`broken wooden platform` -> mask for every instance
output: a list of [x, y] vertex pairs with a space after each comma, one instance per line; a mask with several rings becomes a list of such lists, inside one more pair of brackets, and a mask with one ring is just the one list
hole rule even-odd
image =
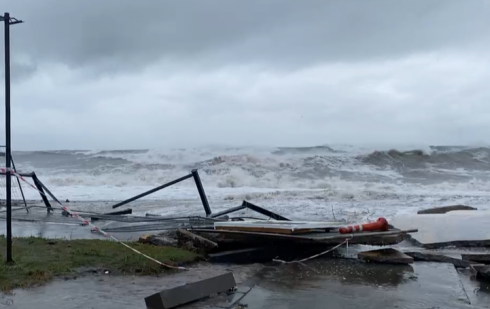
[[314, 232], [316, 230], [324, 232], [337, 229], [343, 226], [343, 224], [336, 222], [314, 222], [292, 221], [264, 221], [247, 221], [217, 222], [213, 223], [216, 230], [239, 231], [282, 234], [302, 234]]
[[294, 235], [254, 232], [205, 229], [189, 229], [194, 233], [198, 234], [204, 237], [211, 234], [220, 234], [220, 238], [219, 242], [226, 243], [237, 243], [255, 246], [265, 244], [283, 245], [294, 244], [309, 244], [332, 245], [340, 244], [348, 240], [349, 244], [361, 244], [381, 246], [386, 245], [394, 245], [404, 240], [406, 234], [417, 232], [417, 229], [405, 230], [392, 229], [388, 231], [380, 232], [365, 232], [349, 234], [341, 234], [337, 232], [321, 233], [306, 233], [299, 235]]

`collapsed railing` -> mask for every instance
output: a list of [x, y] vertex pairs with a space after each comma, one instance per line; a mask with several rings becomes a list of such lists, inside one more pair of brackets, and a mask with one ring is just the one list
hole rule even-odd
[[212, 213], [202, 183], [197, 169], [193, 169], [190, 174], [174, 180], [162, 185], [150, 190], [128, 199], [118, 203], [112, 206], [113, 209], [124, 205], [141, 198], [158, 191], [176, 184], [181, 182], [192, 177], [194, 179], [200, 198], [206, 214], [209, 217]]
[[[59, 201], [45, 185], [40, 181], [35, 172], [27, 173], [21, 173], [17, 172], [17, 174], [23, 177], [27, 178], [31, 178], [34, 184], [39, 192], [44, 204], [45, 205], [48, 212], [48, 213], [53, 211], [53, 208], [47, 197], [48, 194], [52, 199], [58, 203], [60, 203]], [[21, 190], [27, 212], [30, 207], [27, 206], [27, 203], [24, 196], [23, 191], [22, 192]], [[4, 175], [5, 177], [6, 173], [4, 172], [0, 172], [0, 175]], [[22, 188], [19, 182], [19, 184], [20, 190]], [[18, 182], [19, 181], [17, 177], [16, 177]]]
[[[16, 177], [10, 176], [14, 178], [15, 178], [16, 181], [18, 186], [17, 187], [19, 191], [17, 195], [17, 202], [22, 201], [28, 213], [28, 207], [20, 180]], [[0, 153], [0, 157], [6, 158], [5, 157], [5, 149], [4, 151], [5, 146], [0, 146], [0, 150], [1, 148], [2, 150]], [[16, 171], [15, 163], [13, 158], [11, 155], [10, 160], [11, 164], [14, 171]], [[13, 194], [14, 196], [16, 192], [14, 190], [15, 187], [11, 187], [12, 196]], [[2, 201], [6, 200], [6, 196], [2, 196]], [[0, 165], [5, 166], [6, 166], [6, 162], [4, 162]], [[11, 201], [14, 202], [14, 200]], [[6, 186], [6, 181], [5, 184]]]
[[[197, 169], [193, 169], [189, 174], [171, 181], [147, 191], [115, 204], [111, 207], [114, 209], [135, 201], [151, 194], [181, 182], [189, 178], [193, 178], [206, 216], [202, 217], [196, 216], [195, 219], [200, 218], [200, 226], [204, 222], [212, 224], [213, 220], [223, 216], [240, 210], [247, 209], [254, 211], [274, 220], [281, 220], [290, 221], [287, 218], [246, 201], [239, 206], [233, 207], [229, 209], [214, 213], [212, 211], [199, 174]], [[184, 218], [177, 218], [173, 217], [165, 218], [159, 215], [147, 214], [146, 217], [129, 217], [123, 215], [132, 214], [132, 208], [106, 213], [85, 213], [94, 220], [107, 220], [125, 222], [146, 222], [153, 221], [150, 217], [155, 217], [154, 221], [165, 221], [166, 218], [170, 224], [173, 219], [178, 221]], [[30, 173], [18, 173], [21, 177], [31, 178], [41, 197], [48, 213], [53, 212], [55, 208], [53, 208], [48, 198], [49, 195], [57, 204], [61, 204], [54, 194], [44, 185], [34, 171]], [[0, 175], [5, 175], [5, 172], [0, 172]], [[63, 210], [63, 216], [68, 214]], [[30, 207], [26, 206], [27, 212]]]
[[[212, 211], [200, 177], [197, 169], [193, 169], [190, 174], [184, 176], [127, 199], [112, 206], [113, 209], [117, 208], [161, 190], [181, 182], [189, 178], [193, 178], [203, 207], [207, 217], [201, 217], [197, 216], [191, 217], [163, 217], [159, 215], [147, 214], [145, 218], [137, 217], [133, 217], [119, 216], [114, 213], [109, 213], [101, 215], [90, 216], [96, 220], [107, 220], [132, 223], [139, 222], [144, 222], [159, 221], [159, 224], [154, 224], [151, 228], [163, 229], [172, 228], [174, 222], [176, 226], [182, 224], [183, 219], [190, 225], [194, 224], [191, 219], [192, 217], [197, 225], [208, 224], [212, 225], [214, 221], [218, 221], [219, 217], [244, 209], [249, 209], [270, 218], [275, 220], [290, 221], [287, 218], [246, 201], [239, 206], [222, 211], [214, 213]], [[149, 226], [132, 226], [131, 230], [145, 230], [150, 228]], [[122, 231], [127, 231], [126, 227], [117, 227], [111, 232]]]

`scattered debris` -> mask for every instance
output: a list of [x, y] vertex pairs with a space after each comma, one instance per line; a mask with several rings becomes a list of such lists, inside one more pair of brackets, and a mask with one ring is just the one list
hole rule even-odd
[[417, 229], [407, 230], [398, 230], [396, 229], [383, 232], [366, 232], [350, 234], [341, 234], [337, 232], [317, 232], [298, 235], [291, 235], [272, 233], [251, 232], [241, 231], [215, 230], [213, 229], [191, 229], [192, 232], [201, 235], [215, 233], [222, 235], [218, 243], [228, 244], [232, 243], [235, 244], [256, 246], [259, 245], [288, 246], [293, 244], [300, 245], [337, 245], [344, 242], [347, 239], [350, 244], [385, 245], [391, 245], [399, 243], [405, 238], [405, 234], [417, 232]]
[[94, 221], [99, 220], [101, 217], [104, 218], [103, 216], [119, 215], [123, 215], [132, 214], [132, 210], [133, 209], [129, 208], [127, 209], [126, 209], [119, 211], [110, 212], [102, 214], [102, 216], [101, 216], [94, 214], [95, 215], [90, 215], [91, 220]]
[[431, 262], [448, 263], [452, 264], [457, 268], [465, 268], [470, 267], [472, 263], [467, 261], [450, 257], [443, 255], [426, 253], [418, 252], [404, 252], [406, 255], [411, 256], [414, 260], [415, 261], [426, 261]]
[[177, 287], [159, 292], [145, 298], [145, 302], [148, 309], [168, 309], [207, 297], [213, 294], [225, 292], [236, 287], [236, 283], [232, 273], [231, 272], [193, 283], [188, 283], [182, 286]]
[[413, 263], [414, 259], [412, 257], [405, 254], [395, 249], [391, 248], [386, 248], [382, 249], [369, 251], [366, 251], [358, 253], [358, 258], [366, 262], [382, 263], [391, 264], [408, 264]]
[[476, 210], [478, 209], [470, 206], [460, 205], [453, 205], [451, 206], [435, 207], [418, 211], [417, 214], [444, 214], [451, 211], [466, 210]]
[[149, 235], [145, 234], [147, 235], [143, 235], [139, 238], [139, 242], [144, 243], [151, 244], [157, 246], [163, 246], [174, 247], [178, 246], [178, 241], [175, 239], [168, 237], [164, 235]]
[[178, 229], [177, 232], [178, 244], [189, 249], [192, 251], [202, 251], [207, 252], [219, 246], [218, 244], [212, 241], [186, 230], [182, 229]]
[[230, 213], [245, 209], [246, 207], [246, 206], [242, 204], [242, 205], [225, 210], [217, 213], [211, 214], [210, 218], [216, 218], [221, 217]]
[[490, 264], [490, 254], [461, 254], [462, 258], [462, 260], [467, 261], [479, 263], [484, 264]]

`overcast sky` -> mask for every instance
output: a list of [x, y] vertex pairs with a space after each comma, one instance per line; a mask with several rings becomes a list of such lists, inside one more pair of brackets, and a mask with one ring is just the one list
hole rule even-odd
[[[212, 144], [289, 146], [349, 143], [469, 144], [490, 143], [490, 0], [413, 0], [399, 1], [357, 0], [319, 1], [277, 0], [216, 1], [52, 0], [0, 0], [0, 8], [26, 23], [11, 27], [12, 87], [12, 143], [15, 150], [52, 149], [92, 149], [185, 147]], [[4, 142], [4, 111], [1, 107], [1, 138]]]

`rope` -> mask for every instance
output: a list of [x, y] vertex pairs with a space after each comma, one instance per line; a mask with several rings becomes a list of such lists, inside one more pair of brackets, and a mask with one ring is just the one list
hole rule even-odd
[[[86, 219], [82, 217], [76, 212], [70, 211], [67, 207], [62, 205], [59, 201], [55, 202], [60, 205], [62, 210], [66, 211], [67, 213], [71, 214], [72, 217], [76, 218], [82, 222], [82, 225], [92, 227], [92, 231], [96, 231], [100, 233], [104, 236], [109, 238], [117, 242], [136, 253], [164, 267], [181, 270], [189, 270], [184, 267], [179, 267], [166, 264], [155, 259], [141, 252], [125, 243], [91, 223]], [[19, 179], [26, 183], [32, 188], [41, 194], [47, 197], [45, 193], [39, 190], [33, 185], [26, 180], [19, 174], [15, 170], [0, 167], [0, 171], [4, 173], [8, 171]]]
[[348, 246], [348, 243], [349, 239], [346, 239], [345, 241], [332, 248], [328, 250], [312, 256], [301, 260], [289, 261], [289, 262], [277, 259], [273, 259], [273, 262], [277, 262], [285, 264], [298, 263], [302, 263], [309, 260], [316, 258], [332, 251], [336, 249], [345, 244]]

